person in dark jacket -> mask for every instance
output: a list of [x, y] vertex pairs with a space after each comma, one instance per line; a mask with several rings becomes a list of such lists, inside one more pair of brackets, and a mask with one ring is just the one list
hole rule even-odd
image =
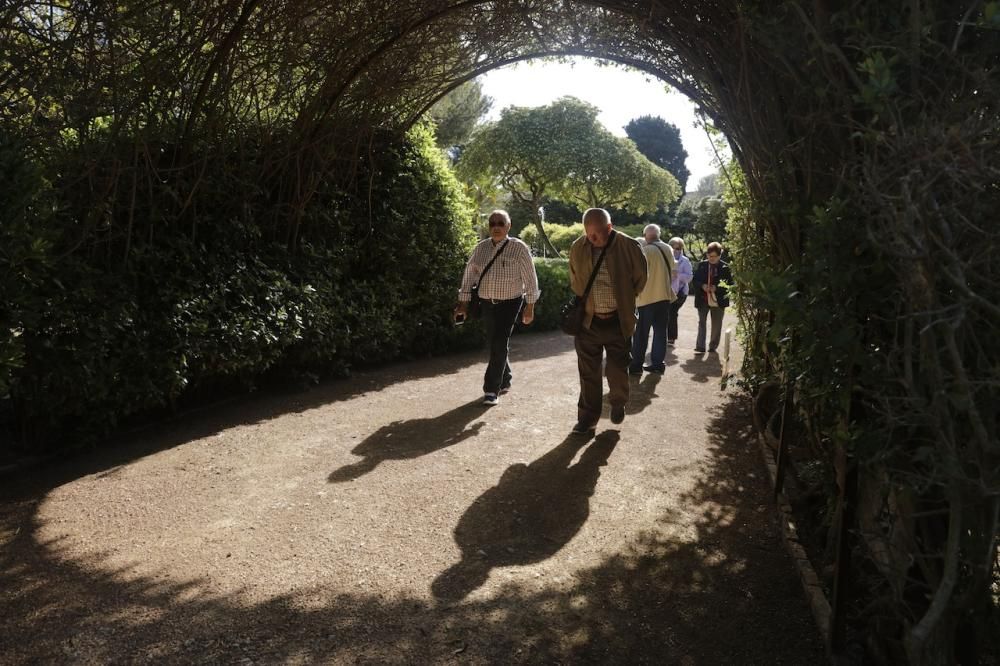
[[707, 247], [707, 259], [700, 262], [694, 273], [692, 284], [695, 297], [695, 305], [699, 315], [698, 331], [695, 349], [695, 353], [704, 353], [706, 349], [706, 321], [711, 313], [711, 333], [707, 349], [711, 353], [716, 352], [720, 340], [725, 309], [729, 304], [727, 285], [732, 286], [732, 275], [729, 265], [721, 261], [722, 245], [713, 241]]

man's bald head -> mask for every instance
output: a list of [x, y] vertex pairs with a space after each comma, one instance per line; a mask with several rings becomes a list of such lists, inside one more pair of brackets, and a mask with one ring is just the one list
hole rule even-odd
[[611, 217], [608, 211], [602, 208], [590, 208], [583, 213], [583, 220], [584, 230], [587, 237], [591, 244], [595, 247], [604, 247], [607, 243], [612, 230], [612, 226]]

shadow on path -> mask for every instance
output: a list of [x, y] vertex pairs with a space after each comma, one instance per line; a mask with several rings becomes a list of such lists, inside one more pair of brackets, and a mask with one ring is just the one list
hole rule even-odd
[[477, 399], [436, 417], [392, 422], [369, 436], [350, 452], [363, 459], [342, 467], [332, 472], [327, 479], [331, 484], [353, 480], [373, 470], [381, 463], [387, 460], [404, 460], [413, 459], [456, 444], [476, 436], [485, 424], [481, 421], [467, 428], [471, 421], [483, 415], [487, 408]]
[[[411, 663], [732, 664], [819, 664], [825, 657], [792, 563], [781, 544], [768, 482], [757, 449], [749, 435], [749, 401], [722, 398], [707, 428], [710, 440], [690, 491], [676, 498], [675, 510], [664, 510], [658, 521], [668, 529], [624, 535], [617, 551], [592, 566], [568, 572], [573, 582], [566, 588], [507, 582], [488, 598], [441, 605], [423, 595], [374, 593], [318, 574], [313, 582], [270, 597], [221, 593], [212, 585], [212, 569], [139, 576], [127, 567], [110, 567], [106, 556], [128, 544], [110, 541], [83, 558], [57, 536], [43, 539], [39, 509], [47, 493], [0, 503], [0, 654], [5, 664], [80, 663]], [[463, 518], [455, 537], [468, 553], [501, 551], [487, 565], [528, 561], [564, 545], [586, 516], [588, 496], [600, 465], [614, 447], [614, 433], [593, 442], [573, 474], [566, 468], [579, 445], [566, 442], [531, 466], [522, 466], [479, 500], [492, 511], [472, 506]], [[517, 542], [525, 554], [515, 558], [505, 551], [504, 530], [490, 531], [472, 521], [502, 513], [513, 516], [512, 508], [542, 512], [541, 517], [522, 516], [532, 538]], [[544, 506], [546, 486], [557, 481], [537, 470], [542, 462], [575, 497], [565, 505], [567, 528], [555, 508]], [[406, 541], [387, 554], [420, 575]], [[304, 545], [303, 558], [322, 556], [325, 544]], [[437, 588], [456, 590], [460, 579], [446, 586], [443, 573]], [[526, 502], [516, 495], [532, 491], [543, 494]], [[278, 575], [256, 569], [252, 575]]]
[[455, 540], [462, 552], [462, 560], [439, 575], [432, 585], [432, 592], [438, 599], [462, 599], [485, 582], [491, 570], [496, 567], [536, 563], [551, 557], [570, 541], [582, 527], [590, 513], [589, 503], [600, 475], [600, 467], [606, 464], [619, 439], [618, 431], [603, 431], [589, 444], [576, 464], [570, 465], [586, 439], [573, 434], [542, 457], [527, 465], [520, 463], [510, 466], [496, 485], [477, 498], [460, 519], [454, 531]]
[[675, 352], [675, 347], [668, 345], [665, 356], [664, 361], [665, 366], [668, 367], [678, 364], [679, 359]]
[[714, 378], [721, 378], [722, 374], [722, 367], [720, 358], [717, 353], [703, 353], [695, 356], [687, 360], [680, 366], [682, 370], [690, 374], [692, 380], [701, 383], [705, 383]]
[[[630, 390], [629, 400], [626, 406], [626, 415], [634, 415], [640, 413], [652, 404], [653, 399], [657, 397], [656, 388], [663, 378], [662, 374], [645, 372], [640, 380], [637, 376], [629, 376]], [[606, 419], [610, 418], [610, 405], [609, 401], [610, 393], [606, 391], [602, 397], [602, 418]]]
[[663, 378], [663, 375], [656, 373], [645, 373], [641, 380], [635, 381], [635, 378], [630, 378], [631, 384], [631, 390], [629, 402], [626, 406], [626, 414], [631, 415], [638, 414], [651, 405], [654, 398], [658, 397], [656, 390], [657, 386]]
[[[289, 414], [299, 413], [378, 392], [400, 382], [455, 375], [472, 366], [486, 365], [484, 351], [477, 350], [359, 370], [349, 378], [327, 380], [308, 390], [265, 389], [253, 395], [239, 396], [178, 414], [174, 417], [110, 436], [97, 447], [67, 453], [66, 457], [42, 466], [0, 476], [0, 501], [22, 498], [41, 493], [87, 475], [113, 469], [156, 453], [222, 432], [231, 428], [265, 422]], [[572, 338], [561, 333], [528, 333], [511, 342], [518, 363], [572, 352]], [[473, 388], [479, 389], [478, 375]]]

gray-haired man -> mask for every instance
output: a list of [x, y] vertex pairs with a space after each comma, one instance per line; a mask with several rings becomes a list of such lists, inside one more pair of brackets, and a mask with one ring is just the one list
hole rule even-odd
[[[645, 286], [636, 301], [638, 308], [638, 323], [632, 339], [631, 363], [629, 367], [629, 375], [641, 375], [643, 370], [662, 375], [665, 371], [665, 359], [667, 343], [667, 325], [670, 305], [676, 298], [672, 285], [673, 274], [676, 270], [672, 249], [660, 239], [660, 227], [654, 224], [648, 224], [644, 230], [644, 243], [641, 248], [648, 264], [648, 277]], [[651, 328], [653, 337], [649, 365], [643, 366]]]
[[[456, 321], [464, 321], [473, 286], [478, 285], [478, 294], [482, 304], [482, 313], [490, 355], [483, 382], [483, 405], [498, 405], [500, 395], [511, 388], [512, 374], [509, 362], [509, 340], [520, 312], [522, 321], [526, 326], [534, 320], [534, 305], [540, 294], [537, 277], [529, 248], [519, 239], [508, 237], [512, 221], [505, 210], [494, 210], [489, 217], [489, 236], [476, 246], [466, 266], [459, 295], [459, 302], [454, 311]], [[483, 274], [488, 264], [490, 269]]]

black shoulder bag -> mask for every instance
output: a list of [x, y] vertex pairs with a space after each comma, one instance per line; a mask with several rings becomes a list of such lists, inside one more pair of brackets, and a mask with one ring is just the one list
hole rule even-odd
[[478, 295], [478, 287], [486, 274], [493, 264], [504, 250], [509, 242], [508, 238], [484, 268], [479, 277], [476, 284], [470, 289], [471, 297], [467, 309], [466, 316], [470, 319], [478, 318], [481, 314], [482, 305], [480, 297]]
[[582, 331], [586, 312], [586, 302], [603, 260], [607, 249], [613, 241], [613, 235], [608, 244], [602, 249], [597, 262], [593, 269], [583, 295], [578, 298], [575, 294], [562, 309], [560, 327], [563, 332], [573, 336], [577, 335]]

